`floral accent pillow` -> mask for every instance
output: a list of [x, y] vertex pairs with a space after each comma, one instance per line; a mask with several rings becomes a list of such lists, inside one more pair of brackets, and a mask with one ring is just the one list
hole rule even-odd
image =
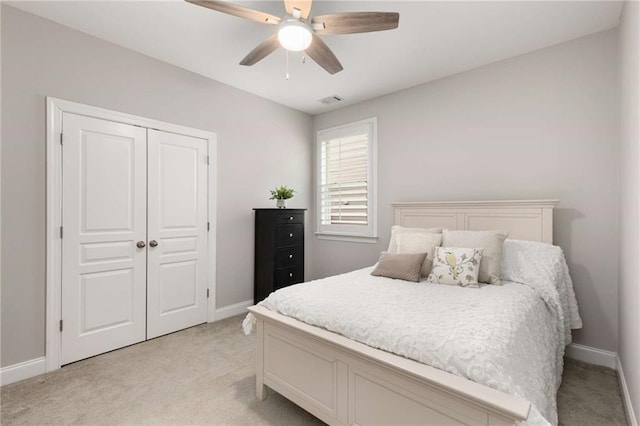
[[483, 253], [483, 249], [462, 248], [448, 247], [436, 247], [432, 269], [427, 279], [427, 282], [440, 284], [455, 285], [466, 287], [479, 288], [478, 280], [479, 268]]
[[443, 230], [443, 235], [442, 246], [449, 247], [482, 248], [483, 252], [478, 278], [479, 282], [499, 285], [501, 282], [501, 268], [503, 245], [505, 240], [509, 234], [505, 231], [460, 231], [456, 230], [452, 231], [447, 230]]

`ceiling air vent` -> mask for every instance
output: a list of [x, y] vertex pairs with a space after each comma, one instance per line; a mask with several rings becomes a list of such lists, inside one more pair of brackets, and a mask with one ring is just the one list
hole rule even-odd
[[337, 95], [332, 95], [334, 96], [329, 96], [324, 98], [320, 100], [320, 102], [326, 105], [329, 105], [334, 104], [340, 102], [344, 100], [343, 98]]

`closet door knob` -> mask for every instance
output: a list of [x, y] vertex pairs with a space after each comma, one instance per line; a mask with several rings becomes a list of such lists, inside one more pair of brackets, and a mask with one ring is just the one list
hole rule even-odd
[[138, 241], [136, 244], [137, 247], [140, 248], [144, 248], [146, 245], [144, 241]]
[[151, 240], [149, 243], [150, 246], [152, 247], [156, 247], [158, 246], [158, 242], [155, 240]]

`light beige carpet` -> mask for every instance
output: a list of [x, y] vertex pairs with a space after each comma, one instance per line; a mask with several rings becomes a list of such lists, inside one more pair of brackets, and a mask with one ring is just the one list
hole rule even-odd
[[[80, 424], [103, 425], [126, 424], [170, 424], [255, 425], [259, 424], [282, 425], [313, 425], [321, 422], [273, 391], [268, 391], [267, 399], [262, 402], [255, 399], [254, 356], [254, 336], [243, 336], [240, 316], [210, 324], [206, 324], [69, 365], [55, 372], [2, 387], [0, 391], [1, 425], [26, 424]], [[569, 362], [566, 369], [565, 381], [559, 395], [561, 425], [625, 425], [615, 371]]]

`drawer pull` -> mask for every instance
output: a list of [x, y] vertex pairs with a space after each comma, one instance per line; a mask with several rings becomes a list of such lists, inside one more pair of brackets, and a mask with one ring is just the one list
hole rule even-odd
[[290, 233], [289, 236], [291, 239], [293, 237], [293, 233]]
[[289, 277], [293, 277], [293, 273], [289, 273]]
[[292, 259], [293, 258], [293, 254], [289, 254], [289, 259]]
[[289, 218], [290, 221], [293, 221], [294, 219], [293, 215], [292, 217], [291, 215]]

